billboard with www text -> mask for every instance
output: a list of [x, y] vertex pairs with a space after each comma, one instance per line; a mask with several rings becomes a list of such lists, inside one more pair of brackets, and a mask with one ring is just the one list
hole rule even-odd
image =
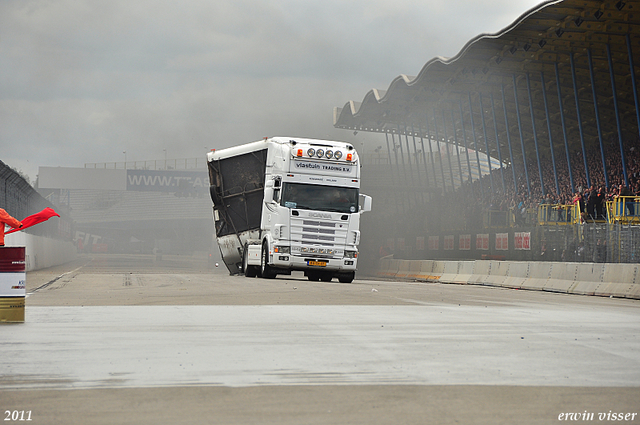
[[127, 170], [127, 171], [127, 190], [132, 191], [145, 191], [168, 192], [174, 193], [179, 192], [187, 194], [190, 193], [208, 192], [209, 186], [209, 181], [207, 171], [191, 171], [173, 170], [169, 171], [161, 170]]

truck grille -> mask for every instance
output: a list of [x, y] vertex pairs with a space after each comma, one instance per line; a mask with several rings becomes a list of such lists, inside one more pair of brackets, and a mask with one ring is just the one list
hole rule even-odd
[[328, 221], [326, 220], [320, 221], [291, 217], [291, 236], [292, 242], [299, 242], [303, 244], [311, 244], [327, 246], [345, 246], [347, 237], [347, 223], [344, 221]]

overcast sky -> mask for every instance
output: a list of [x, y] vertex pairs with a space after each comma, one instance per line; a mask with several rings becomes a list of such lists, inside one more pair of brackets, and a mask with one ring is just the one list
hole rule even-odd
[[541, 2], [532, 0], [201, 0], [178, 1], [136, 0], [0, 0], [0, 159], [35, 180], [39, 166], [82, 167], [87, 163], [137, 161], [163, 159], [183, 158], [203, 157], [208, 149], [226, 147], [277, 135], [337, 139], [360, 143], [371, 135], [333, 129], [333, 108], [351, 100], [360, 101], [371, 88], [387, 89], [392, 80], [400, 74], [416, 75], [427, 61], [436, 56], [454, 57], [468, 40], [482, 33], [497, 33], [526, 11]]

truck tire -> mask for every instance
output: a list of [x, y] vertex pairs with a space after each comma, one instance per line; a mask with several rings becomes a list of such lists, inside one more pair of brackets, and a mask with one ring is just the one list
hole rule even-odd
[[340, 283], [352, 283], [355, 277], [355, 272], [352, 272], [347, 274], [338, 276], [338, 279]]
[[269, 255], [267, 243], [266, 242], [262, 244], [261, 267], [261, 278], [272, 279], [276, 277], [276, 273], [273, 268], [268, 265], [268, 257]]
[[331, 282], [332, 278], [333, 278], [333, 274], [329, 272], [327, 272], [321, 274], [321, 278], [320, 278], [322, 282]]
[[248, 244], [245, 244], [244, 248], [243, 257], [243, 267], [244, 275], [247, 277], [256, 277], [258, 273], [257, 267], [248, 265]]

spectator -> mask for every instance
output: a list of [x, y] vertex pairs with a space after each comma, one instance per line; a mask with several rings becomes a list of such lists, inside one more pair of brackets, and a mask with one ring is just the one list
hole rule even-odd
[[4, 209], [0, 208], [0, 224], [2, 227], [0, 234], [0, 246], [4, 246], [5, 234], [5, 224], [15, 229], [22, 227], [22, 223], [7, 213]]
[[596, 203], [597, 193], [594, 186], [590, 186], [592, 187], [588, 190], [588, 194], [585, 195], [587, 199], [587, 205], [586, 207], [587, 211], [587, 215], [591, 220], [595, 219], [595, 207]]
[[624, 202], [629, 216], [635, 216], [634, 200], [633, 198], [634, 194], [631, 190], [621, 183], [619, 186], [619, 192], [620, 202]]
[[602, 185], [595, 195], [595, 220], [603, 220], [606, 218], [604, 213], [605, 197], [605, 190]]

